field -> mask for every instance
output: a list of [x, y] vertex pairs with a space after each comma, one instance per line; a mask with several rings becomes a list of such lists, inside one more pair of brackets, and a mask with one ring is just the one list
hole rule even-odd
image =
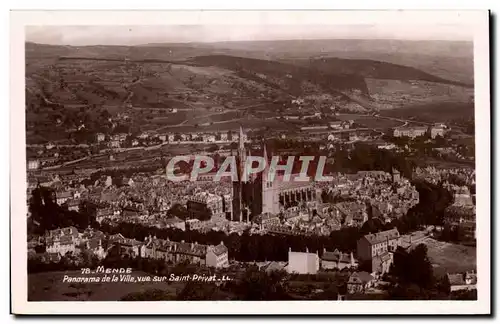
[[381, 115], [386, 116], [406, 119], [415, 118], [421, 121], [436, 122], [446, 122], [453, 119], [464, 118], [474, 118], [474, 103], [465, 103], [453, 101], [448, 101], [446, 102], [441, 102], [418, 105], [411, 105], [401, 108], [381, 111]]
[[401, 126], [405, 123], [395, 120], [380, 118], [376, 117], [366, 116], [367, 117], [362, 117], [355, 120], [356, 123], [362, 125], [362, 127], [378, 129], [383, 129], [396, 127]]
[[450, 243], [438, 241], [429, 237], [418, 243], [422, 243], [426, 245], [428, 249], [428, 255], [434, 267], [435, 274], [442, 275], [446, 273], [464, 272], [465, 271], [476, 270], [476, 251], [475, 247], [466, 246]]
[[449, 100], [450, 97], [459, 102], [467, 103], [474, 94], [474, 89], [465, 87], [440, 83], [420, 81], [386, 80], [366, 78], [366, 81], [369, 92], [379, 109], [388, 109], [407, 106], [406, 105], [422, 104]]
[[[51, 272], [32, 274], [28, 274], [28, 301], [117, 301], [124, 296], [130, 293], [143, 291], [153, 289], [159, 289], [168, 291], [172, 296], [176, 295], [178, 290], [183, 288], [184, 284], [180, 283], [169, 283], [165, 282], [157, 283], [128, 283], [124, 282], [110, 283], [63, 283], [62, 280], [65, 275], [77, 277], [82, 275], [80, 271], [69, 271], [65, 272]], [[147, 274], [140, 272], [133, 272], [133, 275], [137, 275], [141, 276]]]

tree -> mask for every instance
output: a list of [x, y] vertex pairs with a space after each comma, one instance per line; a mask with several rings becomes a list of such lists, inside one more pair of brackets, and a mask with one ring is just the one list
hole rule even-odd
[[169, 292], [159, 289], [151, 289], [141, 292], [136, 292], [130, 293], [124, 296], [119, 300], [123, 301], [156, 301], [171, 300], [175, 300], [176, 298], [168, 293]]
[[427, 248], [424, 244], [420, 244], [408, 253], [404, 248], [398, 247], [394, 256], [394, 261], [391, 267], [391, 274], [397, 277], [399, 283], [404, 285], [415, 284], [423, 288], [428, 288], [433, 287], [434, 281], [432, 265], [427, 255]]
[[209, 152], [214, 152], [218, 150], [219, 148], [217, 144], [212, 144], [206, 149], [208, 153]]
[[285, 277], [285, 273], [281, 271], [274, 271], [269, 274], [260, 270], [256, 267], [250, 267], [246, 272], [239, 286], [238, 292], [241, 294], [244, 300], [282, 300], [287, 299], [287, 294], [283, 286], [283, 280]]
[[170, 217], [178, 217], [181, 219], [187, 219], [189, 215], [187, 211], [186, 207], [180, 204], [176, 203], [167, 211], [167, 216]]
[[448, 276], [446, 275], [445, 275], [441, 277], [437, 284], [437, 287], [438, 291], [439, 291], [446, 294], [450, 294], [451, 290], [451, 287]]
[[189, 301], [204, 300], [214, 300], [214, 296], [218, 288], [215, 285], [211, 284], [189, 281], [177, 296], [177, 300]]

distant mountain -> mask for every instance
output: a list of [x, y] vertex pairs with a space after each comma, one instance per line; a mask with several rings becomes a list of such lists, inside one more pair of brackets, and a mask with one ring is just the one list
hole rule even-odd
[[318, 39], [314, 40], [284, 40], [262, 41], [239, 41], [210, 43], [209, 45], [218, 48], [223, 48], [235, 50], [246, 50], [259, 51], [281, 56], [286, 55], [290, 58], [300, 58], [300, 56], [328, 55], [330, 53], [338, 53], [342, 52], [349, 53], [355, 52], [370, 53], [382, 53], [415, 54], [424, 53], [430, 56], [465, 57], [472, 58], [473, 54], [473, 43], [465, 41], [420, 41], [376, 39]]
[[272, 60], [282, 60], [286, 63], [290, 60], [315, 58], [315, 59], [332, 57], [348, 59], [362, 59], [373, 60], [401, 65], [416, 68], [425, 72], [447, 80], [465, 83], [470, 85], [474, 83], [473, 43], [466, 41], [421, 41], [370, 39], [323, 39], [321, 40], [284, 40], [262, 41], [241, 41], [206, 43], [168, 44], [149, 44], [144, 47], [169, 48], [178, 48], [189, 47], [198, 51], [198, 55], [209, 55], [220, 54], [236, 56]]

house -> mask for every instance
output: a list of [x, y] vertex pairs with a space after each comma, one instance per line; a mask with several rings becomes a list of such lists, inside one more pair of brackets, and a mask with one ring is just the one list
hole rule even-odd
[[329, 124], [332, 129], [341, 130], [342, 128], [342, 126], [343, 122], [341, 121], [332, 121], [334, 122], [330, 122]]
[[193, 264], [205, 265], [206, 263], [207, 246], [196, 243], [188, 243], [183, 241], [177, 243], [175, 251], [174, 250], [175, 256], [175, 262], [179, 263], [186, 262]]
[[325, 125], [317, 125], [315, 126], [303, 126], [299, 129], [302, 131], [319, 130], [324, 130], [328, 129], [329, 126]]
[[186, 230], [185, 226], [185, 222], [181, 219], [176, 216], [168, 218], [164, 221], [166, 227], [171, 227], [180, 229], [184, 231]]
[[[142, 244], [143, 243], [134, 239], [124, 238], [115, 239], [117, 238], [113, 239], [108, 240], [108, 245], [111, 246], [117, 246], [120, 255], [127, 255], [131, 257], [135, 257], [140, 255], [141, 248]], [[122, 234], [117, 234], [120, 235]]]
[[356, 264], [352, 251], [349, 255], [348, 253], [343, 253], [336, 249], [332, 252], [323, 249], [323, 252], [321, 258], [321, 268], [326, 270], [327, 269], [337, 269], [341, 270], [347, 268], [354, 267]]
[[258, 216], [256, 220], [256, 223], [260, 224], [263, 227], [267, 227], [280, 224], [280, 219], [277, 215], [269, 213], [264, 213]]
[[59, 205], [63, 205], [65, 202], [73, 197], [72, 193], [68, 191], [64, 191], [62, 192], [56, 192], [56, 203]]
[[290, 247], [288, 254], [288, 260], [287, 271], [288, 273], [307, 274], [315, 274], [318, 272], [320, 263], [318, 253], [309, 253], [307, 248], [305, 252], [293, 252]]
[[444, 137], [446, 130], [446, 126], [441, 124], [440, 124], [430, 127], [430, 134], [432, 139], [436, 138], [438, 136]]
[[177, 243], [172, 241], [168, 240], [157, 239], [156, 236], [152, 237], [150, 236], [145, 238], [144, 241], [145, 244], [141, 247], [141, 251], [140, 254], [142, 258], [148, 258], [164, 260], [170, 262], [175, 262], [175, 256], [174, 252], [176, 248]]
[[120, 141], [118, 140], [111, 140], [108, 144], [109, 147], [112, 148], [119, 148], [120, 146]]
[[398, 230], [395, 228], [393, 229], [373, 234], [366, 235], [359, 239], [357, 243], [357, 256], [360, 262], [369, 262], [371, 266], [371, 271], [376, 272], [383, 273], [387, 272], [392, 262], [392, 253], [395, 252], [400, 242], [400, 236]]
[[104, 220], [113, 218], [114, 214], [112, 209], [108, 208], [104, 209], [98, 209], [96, 215], [96, 220], [99, 224], [100, 223]]
[[208, 142], [212, 143], [216, 141], [215, 135], [211, 134], [203, 134], [203, 140], [204, 142]]
[[80, 243], [80, 235], [74, 226], [69, 227], [47, 231], [45, 235], [45, 240], [47, 248], [47, 252], [54, 253], [61, 253], [61, 255], [67, 254], [66, 252], [75, 250], [75, 246]]
[[207, 247], [206, 260], [206, 266], [210, 267], [219, 268], [223, 268], [228, 266], [229, 265], [228, 256], [228, 250], [227, 248], [222, 241], [219, 245], [215, 246], [211, 245]]
[[286, 271], [287, 265], [287, 263], [283, 262], [282, 262], [271, 261], [260, 267], [260, 270], [262, 270], [269, 274], [269, 273], [279, 271]]
[[105, 134], [101, 133], [97, 133], [96, 136], [96, 140], [98, 143], [104, 141], [105, 139]]
[[344, 202], [341, 202], [334, 205], [333, 208], [336, 214], [336, 218], [343, 219], [346, 221], [344, 223], [348, 225], [361, 226], [368, 220], [367, 206], [365, 204], [354, 201], [348, 201]]
[[413, 138], [425, 135], [428, 131], [428, 127], [424, 126], [407, 126], [403, 127], [395, 128], [393, 134], [394, 137], [408, 137]]
[[465, 290], [469, 290], [476, 289], [477, 280], [477, 276], [474, 271], [470, 271], [472, 272], [450, 274], [448, 273], [447, 272], [447, 277], [450, 284], [450, 291]]
[[66, 255], [68, 253], [76, 253], [76, 244], [79, 242], [71, 235], [63, 234], [65, 235], [51, 237], [46, 240], [46, 252], [51, 253], [56, 253], [62, 256]]
[[131, 188], [134, 184], [134, 181], [130, 178], [124, 177], [122, 180], [122, 184], [125, 186], [131, 186]]
[[56, 263], [60, 262], [62, 258], [60, 254], [58, 253], [54, 253], [46, 252], [41, 255], [41, 261], [44, 263]]
[[87, 241], [86, 244], [86, 249], [90, 251], [95, 255], [101, 260], [105, 258], [106, 256], [106, 252], [103, 247], [102, 243], [102, 239], [95, 237], [97, 238], [92, 238]]
[[37, 159], [31, 159], [33, 160], [28, 160], [28, 170], [35, 170], [39, 168], [40, 166], [40, 161]]
[[353, 272], [350, 276], [347, 285], [347, 289], [350, 294], [361, 293], [365, 292], [368, 289], [372, 287], [374, 283], [374, 279], [372, 275], [367, 272], [364, 271], [360, 272]]

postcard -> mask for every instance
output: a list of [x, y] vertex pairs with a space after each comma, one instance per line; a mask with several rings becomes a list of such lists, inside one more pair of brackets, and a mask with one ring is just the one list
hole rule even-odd
[[487, 314], [491, 313], [489, 26], [489, 12], [485, 11], [293, 11], [12, 11], [11, 15], [11, 312], [15, 314], [332, 314]]

